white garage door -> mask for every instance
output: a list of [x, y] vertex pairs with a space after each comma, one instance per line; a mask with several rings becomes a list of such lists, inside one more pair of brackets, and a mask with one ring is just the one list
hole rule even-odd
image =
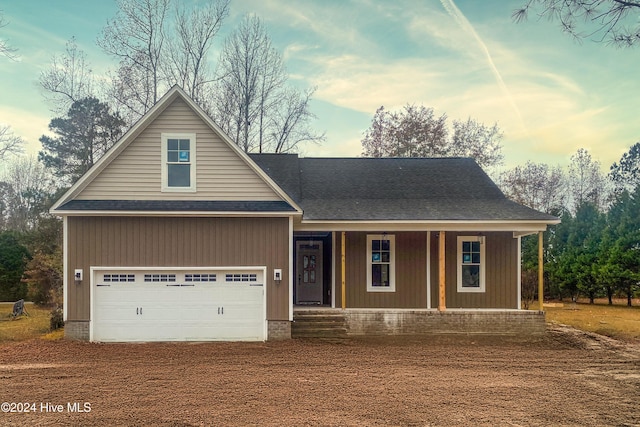
[[117, 270], [93, 269], [91, 340], [96, 341], [258, 341], [266, 339], [265, 268], [253, 269], [228, 269], [140, 270]]

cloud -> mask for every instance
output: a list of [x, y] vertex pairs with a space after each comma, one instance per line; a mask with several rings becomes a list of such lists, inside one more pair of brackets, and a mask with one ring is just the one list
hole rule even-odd
[[3, 106], [0, 109], [2, 124], [10, 126], [15, 135], [22, 137], [25, 141], [25, 153], [30, 154], [37, 153], [41, 148], [39, 138], [44, 134], [49, 134], [48, 125], [49, 121], [38, 112], [35, 112]]

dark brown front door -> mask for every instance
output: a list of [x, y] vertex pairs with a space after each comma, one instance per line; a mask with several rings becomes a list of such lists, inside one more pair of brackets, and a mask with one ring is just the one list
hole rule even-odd
[[296, 264], [297, 268], [296, 287], [296, 304], [317, 304], [321, 305], [323, 302], [323, 288], [322, 241], [297, 241], [297, 259]]

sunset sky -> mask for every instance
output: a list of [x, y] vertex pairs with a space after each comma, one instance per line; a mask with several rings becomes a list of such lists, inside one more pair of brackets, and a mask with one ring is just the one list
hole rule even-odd
[[[578, 148], [586, 148], [606, 169], [640, 138], [639, 97], [640, 47], [625, 50], [587, 40], [580, 44], [561, 32], [556, 24], [532, 15], [526, 23], [513, 23], [510, 13], [525, 0], [441, 0], [353, 0], [232, 0], [230, 14], [213, 46], [212, 61], [214, 66], [225, 35], [231, 32], [247, 12], [262, 18], [276, 47], [284, 57], [291, 83], [301, 88], [317, 87], [311, 110], [318, 116], [313, 128], [326, 132], [327, 140], [321, 145], [307, 145], [303, 151], [306, 156], [359, 156], [362, 138], [377, 107], [395, 110], [408, 103], [433, 107], [437, 114], [446, 113], [450, 120], [473, 118], [490, 126], [496, 121], [504, 133], [505, 168], [531, 161], [565, 165]], [[27, 140], [29, 154], [40, 150], [38, 139], [45, 132], [52, 117], [37, 86], [38, 75], [50, 65], [52, 55], [63, 53], [67, 41], [74, 35], [98, 77], [114, 67], [116, 63], [101, 52], [94, 42], [108, 19], [115, 15], [116, 1], [58, 0], [5, 1], [0, 8], [9, 24], [0, 30], [0, 37], [19, 50], [18, 62], [0, 57], [0, 123], [12, 126], [13, 131]], [[198, 1], [184, 0], [186, 5]]]

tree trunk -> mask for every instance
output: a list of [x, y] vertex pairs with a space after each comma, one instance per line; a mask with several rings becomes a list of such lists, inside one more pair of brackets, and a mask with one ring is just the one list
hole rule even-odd
[[627, 293], [627, 306], [630, 307], [632, 306], [632, 292], [629, 290]]
[[612, 298], [613, 293], [613, 289], [610, 287], [606, 287], [606, 289], [608, 300], [608, 305], [613, 305]]

